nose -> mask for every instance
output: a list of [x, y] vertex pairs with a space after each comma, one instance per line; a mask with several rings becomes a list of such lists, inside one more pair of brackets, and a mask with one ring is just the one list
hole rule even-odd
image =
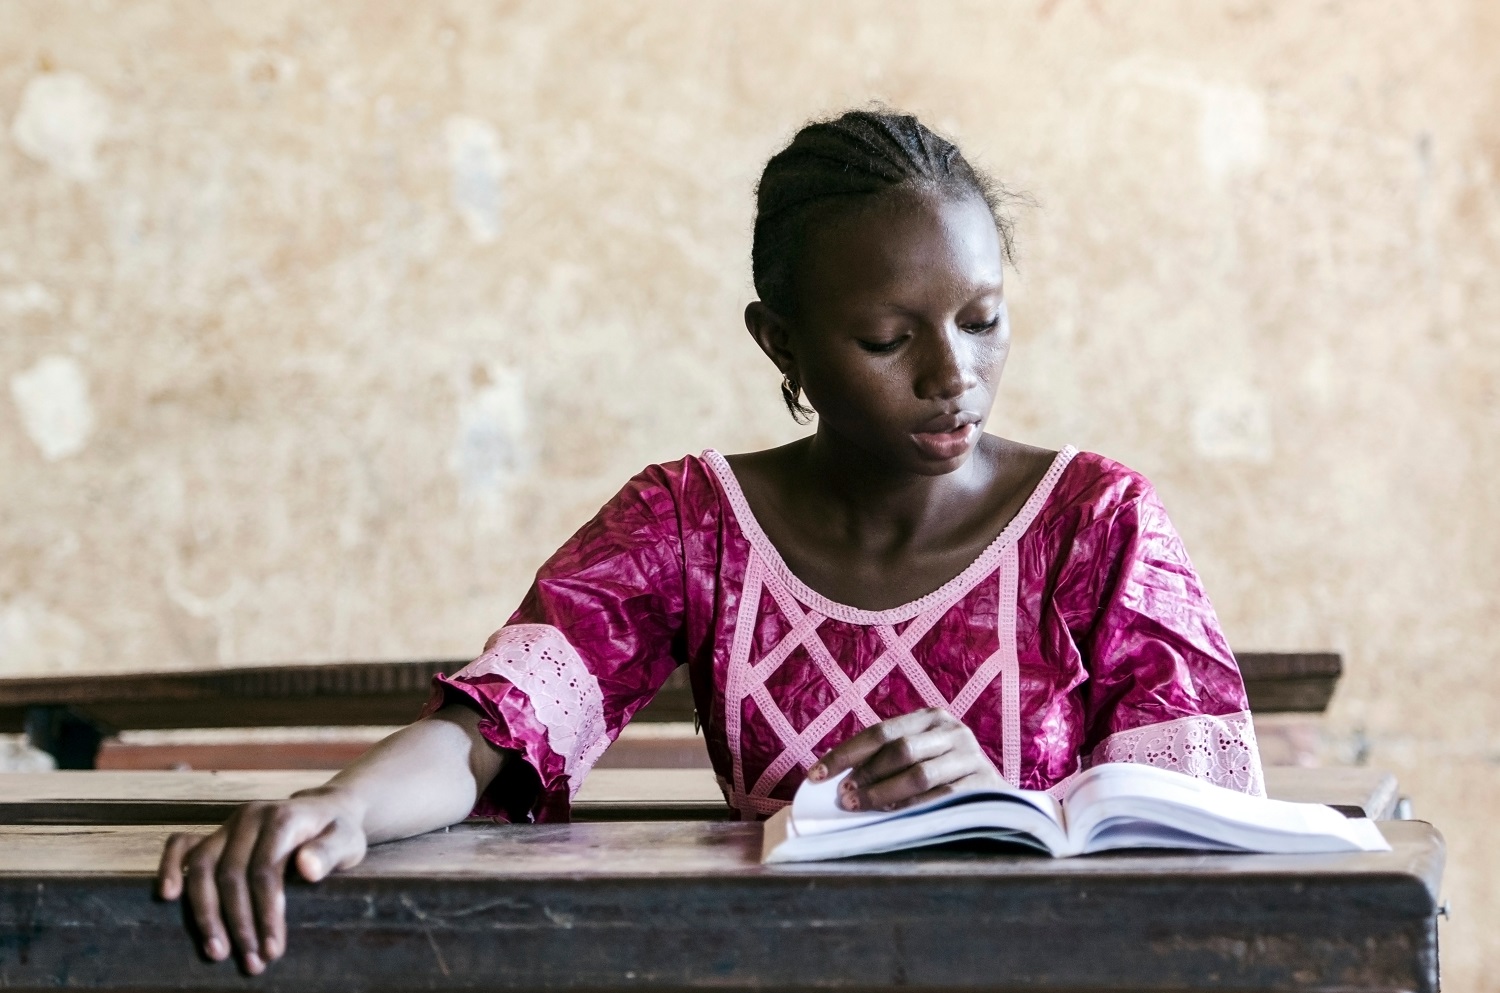
[[956, 400], [978, 385], [978, 378], [964, 332], [956, 327], [930, 329], [929, 333], [922, 336], [926, 341], [926, 347], [921, 349], [913, 385], [916, 396], [924, 400]]

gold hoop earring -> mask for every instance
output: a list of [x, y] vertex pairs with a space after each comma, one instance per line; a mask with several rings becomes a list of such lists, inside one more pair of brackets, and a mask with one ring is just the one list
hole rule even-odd
[[784, 402], [790, 414], [798, 424], [803, 425], [811, 423], [816, 412], [813, 408], [802, 403], [800, 399], [801, 386], [787, 373], [783, 378], [781, 385], [781, 391]]

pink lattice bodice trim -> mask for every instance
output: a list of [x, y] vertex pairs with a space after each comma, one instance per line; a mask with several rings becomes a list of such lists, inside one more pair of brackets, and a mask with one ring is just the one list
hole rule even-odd
[[1111, 762], [1133, 762], [1181, 772], [1205, 781], [1256, 796], [1265, 796], [1264, 780], [1250, 712], [1242, 711], [1222, 716], [1196, 715], [1149, 725], [1112, 734], [1096, 747], [1089, 759], [1090, 766]]
[[[868, 698], [891, 674], [899, 672], [927, 706], [944, 708], [960, 719], [998, 679], [1001, 711], [1001, 776], [1013, 784], [1021, 781], [1019, 666], [1016, 647], [1017, 598], [1020, 567], [1017, 546], [1077, 450], [1063, 448], [1019, 513], [970, 566], [934, 592], [902, 606], [876, 612], [837, 603], [809, 588], [792, 573], [756, 520], [729, 464], [718, 452], [706, 451], [703, 457], [717, 477], [750, 548], [727, 671], [725, 727], [733, 766], [728, 800], [744, 816], [772, 813], [787, 803], [770, 794], [794, 767], [809, 768], [816, 760], [815, 749], [851, 713], [862, 728], [880, 722]], [[984, 581], [997, 582], [997, 648], [971, 675], [951, 700], [945, 697], [913, 654], [914, 646], [956, 605]], [[767, 685], [770, 678], [801, 648], [835, 694], [831, 703], [798, 731]], [[873, 629], [882, 646], [874, 660], [853, 678], [832, 657], [818, 630], [829, 619]], [[777, 737], [781, 750], [752, 783], [747, 782], [743, 758], [743, 720], [748, 701]], [[756, 658], [750, 658], [764, 597], [768, 593], [789, 630]]]
[[610, 743], [604, 715], [603, 696], [597, 679], [556, 626], [540, 624], [516, 624], [503, 627], [492, 636], [483, 654], [455, 675], [454, 679], [498, 675], [509, 681], [528, 698], [538, 721], [546, 728], [549, 748], [563, 759], [571, 794], [575, 795], [586, 774]]

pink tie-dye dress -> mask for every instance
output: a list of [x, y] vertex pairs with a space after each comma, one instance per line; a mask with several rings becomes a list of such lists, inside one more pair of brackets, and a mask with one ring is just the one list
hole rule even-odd
[[871, 612], [830, 601], [794, 576], [755, 520], [727, 461], [715, 451], [647, 469], [636, 477], [542, 567], [520, 607], [474, 662], [453, 677], [438, 677], [426, 713], [458, 698], [481, 710], [480, 732], [495, 745], [521, 753], [480, 800], [474, 813], [515, 819], [565, 820], [572, 797], [599, 756], [679, 665], [687, 665], [709, 755], [728, 803], [744, 818], [767, 815], [789, 801], [815, 757], [866, 726], [922, 707], [943, 707], [967, 724], [1007, 782], [1046, 791], [1094, 763], [1129, 760], [1169, 768], [1253, 794], [1263, 794], [1261, 769], [1241, 676], [1183, 546], [1147, 479], [1115, 462], [1068, 448], [1061, 451], [1020, 513], [967, 569], [935, 591], [900, 607]]

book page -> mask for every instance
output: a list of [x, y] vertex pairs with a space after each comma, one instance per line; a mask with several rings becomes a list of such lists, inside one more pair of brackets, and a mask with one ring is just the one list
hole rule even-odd
[[[1385, 843], [1378, 833], [1365, 831], [1334, 809], [1320, 804], [1293, 803], [1251, 796], [1175, 772], [1132, 763], [1112, 763], [1096, 767], [1079, 776], [1064, 800], [1071, 842], [1082, 850], [1122, 846], [1127, 838], [1139, 836], [1142, 824], [1150, 823], [1237, 848], [1265, 851], [1383, 850]], [[1103, 837], [1111, 832], [1117, 837], [1112, 840]]]

